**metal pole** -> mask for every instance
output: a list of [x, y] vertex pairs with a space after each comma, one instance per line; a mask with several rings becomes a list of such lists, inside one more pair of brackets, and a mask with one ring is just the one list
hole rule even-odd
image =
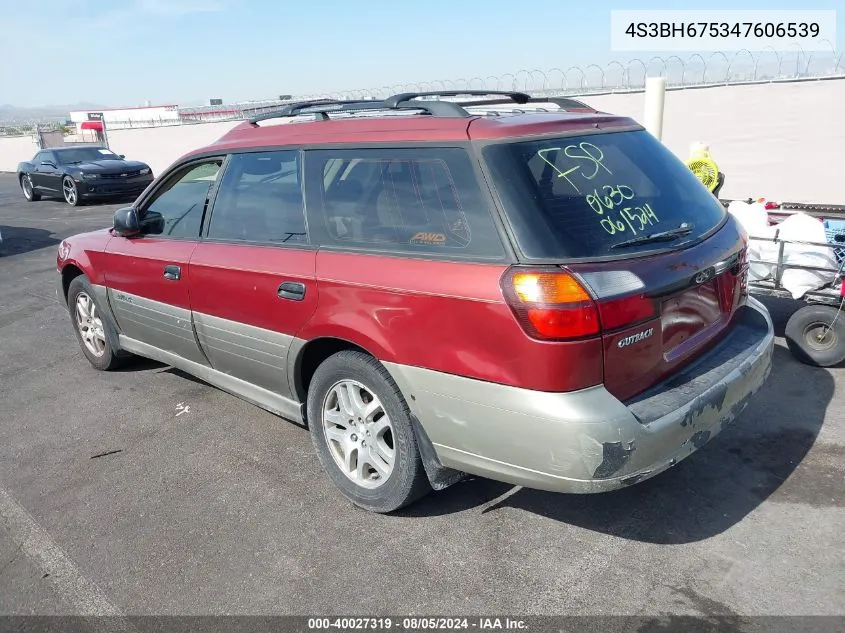
[[645, 96], [644, 124], [647, 130], [659, 140], [662, 140], [663, 115], [664, 111], [665, 91], [665, 77], [650, 77], [646, 79]]

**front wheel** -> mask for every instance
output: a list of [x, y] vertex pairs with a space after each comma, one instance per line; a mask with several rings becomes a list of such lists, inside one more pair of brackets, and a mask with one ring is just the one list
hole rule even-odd
[[79, 206], [79, 197], [78, 188], [72, 178], [65, 176], [62, 182], [62, 188], [64, 199], [69, 206]]
[[308, 388], [307, 415], [311, 437], [321, 464], [340, 491], [357, 506], [374, 512], [388, 513], [408, 505], [431, 491], [418, 450], [408, 407], [400, 391], [384, 367], [374, 358], [358, 351], [346, 350], [331, 356], [318, 367]]
[[85, 275], [76, 276], [71, 282], [68, 291], [68, 311], [80, 346], [84, 354], [93, 367], [102, 371], [110, 370], [122, 365], [126, 357], [113, 348], [111, 341], [116, 338], [110, 330], [108, 321], [102, 317], [102, 312], [96, 300], [92, 286]]
[[786, 325], [785, 332], [786, 341], [791, 353], [800, 361], [806, 364], [821, 367], [832, 367], [845, 361], [845, 315], [839, 314], [840, 310], [830, 306], [812, 305], [800, 308], [791, 316]]
[[41, 200], [41, 196], [35, 193], [34, 190], [33, 184], [29, 175], [23, 175], [20, 179], [20, 183], [23, 194], [25, 198], [28, 202], [35, 202]]

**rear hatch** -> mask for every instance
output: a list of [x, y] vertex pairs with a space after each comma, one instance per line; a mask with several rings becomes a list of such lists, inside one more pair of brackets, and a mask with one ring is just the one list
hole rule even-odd
[[491, 144], [482, 152], [508, 216], [517, 244], [527, 260], [542, 270], [550, 265], [579, 283], [593, 300], [583, 318], [597, 321], [596, 331], [581, 328], [580, 335], [602, 337], [604, 386], [623, 401], [634, 396], [666, 378], [712, 346], [730, 325], [734, 312], [744, 299], [745, 236], [717, 199], [697, 180], [687, 167], [647, 131], [604, 132]]

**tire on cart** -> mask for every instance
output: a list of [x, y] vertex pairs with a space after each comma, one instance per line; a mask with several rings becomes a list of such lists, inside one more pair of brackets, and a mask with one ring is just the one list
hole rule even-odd
[[845, 361], [845, 316], [838, 318], [839, 308], [825, 305], [809, 305], [799, 309], [791, 316], [786, 325], [785, 336], [788, 347], [795, 358], [805, 364], [820, 367], [831, 367]]

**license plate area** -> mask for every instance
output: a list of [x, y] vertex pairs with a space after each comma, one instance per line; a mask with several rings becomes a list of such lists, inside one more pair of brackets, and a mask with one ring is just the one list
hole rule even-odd
[[711, 331], [718, 328], [723, 319], [718, 280], [713, 279], [693, 288], [688, 289], [662, 302], [661, 307], [661, 318], [663, 349], [666, 360], [671, 360], [685, 354], [698, 346], [711, 335]]

